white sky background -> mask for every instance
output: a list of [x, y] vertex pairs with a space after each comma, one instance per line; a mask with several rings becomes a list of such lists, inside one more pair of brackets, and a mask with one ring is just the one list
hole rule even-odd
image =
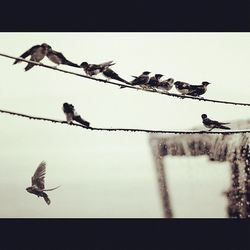
[[[162, 210], [153, 161], [148, 141], [148, 134], [119, 132], [92, 132], [76, 127], [31, 120], [0, 113], [0, 157], [1, 161], [0, 174], [0, 194], [1, 200], [0, 217], [153, 217], [162, 217]], [[132, 80], [131, 75], [138, 75], [147, 70], [156, 73], [163, 73], [165, 77], [197, 84], [203, 81], [211, 82], [204, 97], [234, 101], [249, 102], [250, 76], [249, 72], [250, 52], [250, 33], [0, 33], [1, 52], [17, 57], [34, 45], [46, 42], [54, 49], [61, 52], [70, 60], [79, 64], [84, 61], [97, 64], [111, 60], [117, 63], [111, 68], [127, 80]], [[91, 126], [158, 129], [167, 130], [188, 129], [201, 124], [200, 114], [207, 113], [209, 117], [224, 121], [250, 118], [250, 108], [177, 99], [172, 97], [127, 89], [121, 90], [117, 87], [39, 67], [35, 67], [28, 72], [24, 72], [25, 62], [12, 66], [13, 60], [0, 57], [1, 78], [0, 83], [0, 108], [17, 112], [57, 119], [65, 119], [61, 106], [65, 102], [73, 103], [78, 113], [91, 122]], [[175, 217], [225, 217], [226, 199], [220, 193], [229, 186], [229, 169], [227, 164], [208, 163], [207, 159], [172, 158], [167, 159], [168, 176]], [[30, 185], [30, 179], [41, 160], [46, 160], [47, 164], [46, 184], [48, 188], [61, 185], [59, 189], [48, 194], [52, 201], [50, 207], [41, 199], [26, 192], [25, 188]], [[59, 65], [60, 68], [82, 73], [82, 69]], [[198, 190], [203, 183], [203, 194]], [[46, 58], [43, 62], [52, 65]], [[209, 201], [210, 206], [204, 206]], [[176, 93], [174, 88], [171, 92]]]

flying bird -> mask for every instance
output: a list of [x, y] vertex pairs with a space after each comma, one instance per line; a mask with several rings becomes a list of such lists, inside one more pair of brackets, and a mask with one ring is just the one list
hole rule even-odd
[[[30, 56], [30, 61], [40, 62], [47, 54], [49, 49], [52, 47], [45, 43], [44, 43], [40, 45], [36, 45], [31, 48], [22, 54], [20, 57], [24, 59], [29, 56]], [[29, 62], [25, 68], [25, 71], [27, 71], [36, 65]], [[18, 63], [22, 61], [20, 59], [16, 59], [13, 64], [17, 64]]]
[[79, 65], [72, 62], [65, 58], [65, 56], [60, 52], [58, 52], [54, 50], [50, 47], [48, 51], [47, 56], [49, 59], [51, 61], [56, 64], [57, 64], [56, 67], [61, 64], [67, 65], [70, 66], [79, 68], [80, 67]]
[[51, 191], [56, 189], [60, 187], [61, 186], [58, 186], [54, 188], [49, 189], [45, 189], [45, 184], [44, 182], [46, 170], [46, 163], [43, 161], [42, 161], [37, 168], [34, 174], [31, 179], [32, 185], [32, 186], [26, 188], [26, 190], [30, 193], [37, 195], [39, 197], [43, 197], [46, 203], [49, 205], [51, 202], [48, 196], [45, 192], [46, 191]]
[[91, 77], [96, 75], [104, 71], [110, 67], [110, 66], [114, 65], [113, 61], [107, 61], [109, 62], [105, 62], [100, 64], [89, 64], [86, 62], [82, 62], [80, 65], [81, 69], [82, 67], [84, 71], [87, 75], [91, 76]]
[[77, 114], [73, 105], [72, 104], [64, 103], [63, 106], [63, 112], [65, 113], [67, 121], [70, 124], [72, 124], [73, 119], [74, 120], [79, 123], [87, 127], [91, 126], [90, 125], [90, 123], [82, 118], [81, 116]]
[[223, 126], [231, 123], [227, 123], [217, 122], [219, 121], [209, 119], [206, 114], [203, 114], [201, 115], [202, 121], [205, 127], [210, 128], [210, 130], [208, 131], [210, 131], [215, 128], [230, 130], [230, 128], [226, 126]]
[[168, 78], [170, 79], [164, 80], [159, 82], [157, 86], [157, 89], [164, 90], [162, 91], [167, 92], [173, 87], [174, 83], [174, 79], [172, 78]]
[[[144, 71], [141, 75], [137, 77], [138, 76], [133, 76], [135, 79], [129, 83], [129, 84], [133, 86], [137, 85], [142, 86], [142, 85], [146, 86], [146, 85], [149, 81], [150, 77], [149, 79], [149, 74], [152, 72]], [[121, 86], [120, 88], [126, 88], [125, 86]]]
[[104, 76], [108, 78], [108, 80], [111, 79], [117, 80], [124, 83], [129, 84], [130, 84], [130, 83], [123, 79], [115, 72], [111, 69], [109, 68], [107, 68], [102, 72]]
[[207, 86], [210, 84], [212, 83], [210, 83], [205, 81], [200, 85], [190, 85], [189, 88], [189, 93], [188, 91], [187, 95], [194, 96], [200, 96], [204, 94], [207, 90]]
[[154, 76], [150, 77], [150, 78], [147, 84], [149, 87], [157, 87], [159, 83], [161, 78], [163, 75], [161, 74], [155, 74]]

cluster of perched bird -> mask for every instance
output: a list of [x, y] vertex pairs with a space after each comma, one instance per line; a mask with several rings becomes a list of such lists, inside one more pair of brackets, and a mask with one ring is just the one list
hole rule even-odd
[[[30, 55], [30, 61], [41, 62], [46, 57], [58, 66], [58, 65], [62, 64], [83, 69], [86, 75], [93, 77], [100, 73], [101, 73], [108, 79], [112, 79], [117, 80], [131, 86], [139, 86], [144, 89], [152, 89], [167, 92], [174, 86], [182, 95], [199, 96], [203, 95], [207, 91], [207, 87], [210, 83], [205, 81], [200, 85], [193, 85], [185, 82], [177, 81], [175, 82], [173, 78], [169, 78], [165, 80], [160, 79], [164, 76], [161, 74], [156, 74], [153, 76], [149, 76], [151, 72], [145, 70], [140, 76], [132, 76], [134, 79], [130, 82], [123, 79], [115, 72], [110, 67], [116, 63], [110, 61], [99, 64], [90, 64], [86, 62], [83, 62], [79, 65], [70, 61], [60, 52], [53, 50], [51, 46], [45, 43], [34, 46], [22, 54], [20, 57], [24, 59]], [[60, 186], [46, 190], [44, 182], [46, 168], [46, 164], [44, 161], [40, 163], [32, 177], [32, 186], [25, 188], [28, 192], [44, 198], [45, 202], [49, 205], [51, 201], [45, 191], [51, 191], [58, 188]], [[73, 105], [68, 103], [63, 103], [63, 111], [66, 116], [66, 121], [70, 124], [75, 121], [86, 127], [90, 127], [90, 123], [77, 114]], [[231, 129], [225, 125], [230, 123], [224, 123], [214, 120], [209, 119], [206, 114], [201, 114], [203, 125], [211, 130], [215, 128], [224, 129]], [[27, 71], [34, 67], [36, 64], [28, 63], [24, 70]], [[22, 61], [20, 59], [16, 59], [14, 63], [15, 64]], [[126, 86], [122, 86], [119, 88], [126, 88]]]
[[[70, 61], [60, 52], [54, 50], [49, 44], [43, 43], [43, 44], [34, 46], [22, 54], [20, 57], [24, 59], [29, 56], [31, 61], [40, 62], [46, 57], [58, 66], [58, 65], [62, 64], [83, 69], [86, 75], [93, 77], [101, 73], [109, 80], [111, 79], [119, 81], [131, 86], [139, 86], [144, 89], [148, 89], [159, 90], [164, 92], [168, 92], [174, 86], [176, 87], [177, 91], [181, 93], [182, 95], [197, 96], [197, 97], [203, 95], [207, 91], [207, 87], [210, 83], [205, 81], [198, 85], [193, 85], [185, 82], [179, 81], [175, 82], [173, 78], [169, 78], [165, 80], [160, 79], [164, 76], [161, 74], [156, 74], [153, 76], [149, 76], [151, 72], [145, 70], [140, 76], [132, 76], [134, 79], [130, 82], [123, 79], [115, 72], [111, 68], [115, 63], [112, 61], [105, 62], [100, 64], [92, 64], [85, 62], [83, 62], [79, 65]], [[29, 62], [25, 69], [26, 72], [36, 65]], [[22, 61], [17, 58], [14, 63], [15, 64]], [[122, 86], [119, 88], [126, 88], [126, 86]]]

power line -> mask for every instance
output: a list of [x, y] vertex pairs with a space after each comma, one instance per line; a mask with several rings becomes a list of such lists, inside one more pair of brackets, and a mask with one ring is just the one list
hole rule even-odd
[[233, 134], [246, 133], [250, 133], [250, 130], [245, 130], [215, 131], [197, 131], [189, 130], [181, 131], [161, 130], [140, 129], [132, 128], [108, 128], [90, 127], [86, 127], [75, 123], [69, 124], [65, 121], [48, 118], [33, 116], [25, 114], [0, 109], [0, 113], [4, 113], [9, 114], [36, 120], [48, 121], [54, 123], [66, 124], [70, 126], [76, 126], [81, 127], [88, 130], [97, 131], [110, 131], [108, 132], [115, 131], [136, 132], [156, 133], [171, 134]]
[[92, 80], [110, 84], [115, 85], [120, 87], [122, 86], [128, 88], [133, 89], [150, 92], [165, 95], [179, 98], [184, 99], [190, 99], [194, 100], [211, 102], [216, 103], [226, 104], [244, 106], [250, 106], [250, 103], [244, 103], [227, 101], [211, 99], [206, 99], [206, 98], [183, 95], [182, 95], [171, 93], [166, 93], [151, 89], [143, 89], [139, 87], [132, 86], [113, 82], [106, 80], [98, 78], [94, 78], [89, 76], [77, 73], [70, 71], [60, 69], [38, 62], [36, 62], [17, 57], [10, 56], [2, 53], [0, 53], [0, 57], [1, 56], [5, 57], [17, 60], [16, 59], [29, 63], [35, 64], [35, 65], [47, 68], [69, 74], [75, 75], [81, 77], [87, 78]]

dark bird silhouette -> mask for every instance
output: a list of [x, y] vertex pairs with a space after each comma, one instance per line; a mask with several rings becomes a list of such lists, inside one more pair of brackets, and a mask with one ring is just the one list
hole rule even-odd
[[159, 83], [161, 78], [163, 75], [161, 74], [155, 74], [154, 76], [150, 77], [150, 78], [147, 84], [149, 87], [157, 87]]
[[82, 118], [81, 116], [77, 114], [73, 105], [72, 104], [64, 103], [63, 106], [63, 112], [65, 113], [66, 117], [68, 123], [71, 124], [73, 120], [74, 120], [79, 123], [87, 127], [91, 126], [90, 125], [90, 123]]
[[[32, 61], [39, 62], [47, 55], [48, 51], [51, 47], [48, 44], [44, 43], [40, 45], [36, 45], [31, 48], [22, 54], [20, 57], [24, 59], [29, 56], [31, 56], [29, 60]], [[37, 65], [30, 63], [29, 62], [25, 68], [25, 72], [26, 71]], [[18, 64], [16, 63], [23, 62], [19, 59], [16, 59], [13, 64]]]
[[202, 117], [202, 121], [205, 127], [210, 128], [210, 130], [208, 131], [210, 131], [215, 128], [230, 130], [230, 128], [226, 126], [223, 126], [231, 123], [227, 123], [217, 122], [219, 121], [209, 119], [206, 114], [202, 114], [201, 117]]
[[90, 76], [94, 76], [104, 71], [110, 67], [110, 66], [114, 65], [113, 61], [107, 61], [109, 62], [105, 62], [100, 64], [89, 64], [86, 62], [82, 62], [80, 65], [81, 69], [82, 67], [83, 69], [86, 74]]
[[176, 81], [174, 84], [176, 88], [182, 95], [185, 95], [190, 92], [189, 91], [190, 84], [185, 82], [180, 81]]
[[77, 64], [72, 62], [65, 58], [65, 56], [60, 52], [58, 52], [54, 50], [51, 47], [48, 51], [47, 56], [49, 59], [51, 61], [56, 64], [57, 64], [56, 67], [61, 64], [67, 65], [70, 66], [79, 68], [80, 66]]
[[51, 191], [56, 189], [60, 187], [61, 186], [58, 186], [54, 188], [49, 189], [45, 189], [45, 184], [44, 182], [46, 170], [46, 163], [43, 161], [42, 161], [37, 168], [34, 174], [31, 179], [32, 185], [32, 186], [26, 188], [26, 190], [30, 193], [37, 195], [39, 197], [43, 197], [46, 203], [49, 205], [51, 202], [48, 196], [45, 192], [46, 191]]
[[102, 72], [104, 76], [108, 78], [108, 80], [111, 79], [117, 80], [124, 83], [129, 84], [130, 84], [129, 82], [123, 79], [115, 72], [111, 69], [109, 68], [107, 68]]
[[210, 84], [212, 83], [210, 83], [205, 81], [200, 85], [190, 85], [189, 88], [189, 93], [188, 91], [187, 95], [194, 96], [200, 96], [204, 94], [207, 90], [207, 86]]
[[173, 87], [174, 83], [174, 79], [172, 78], [168, 78], [170, 79], [164, 80], [159, 82], [157, 86], [157, 89], [164, 90], [162, 91], [167, 92]]
[[[131, 83], [128, 84], [134, 86], [137, 85], [142, 86], [142, 85], [146, 86], [148, 84], [150, 77], [149, 79], [149, 74], [152, 72], [144, 71], [141, 75], [137, 77], [138, 76], [131, 76], [135, 78], [132, 82], [131, 80]], [[125, 86], [121, 86], [120, 88], [126, 88]]]

